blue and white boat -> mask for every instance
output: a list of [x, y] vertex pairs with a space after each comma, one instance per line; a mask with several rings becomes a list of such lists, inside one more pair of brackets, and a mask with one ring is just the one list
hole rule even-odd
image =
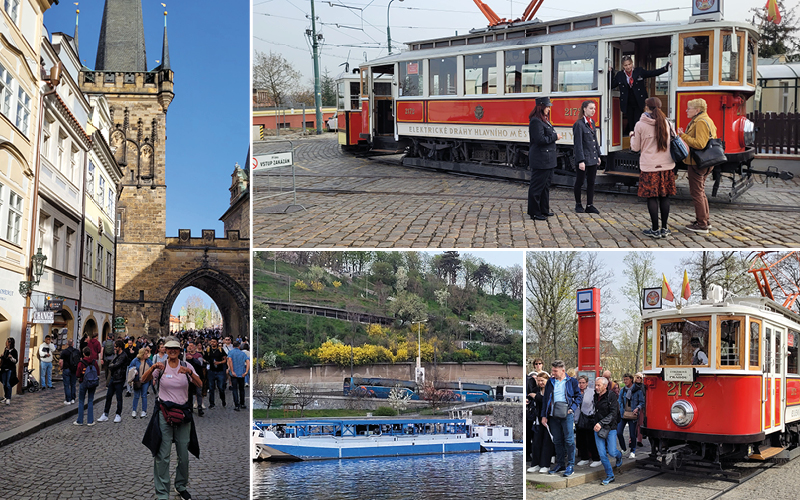
[[481, 451], [485, 452], [508, 451], [521, 451], [523, 448], [523, 442], [513, 440], [513, 428], [508, 426], [476, 424], [472, 426], [472, 433], [473, 437], [478, 437], [481, 441]]
[[431, 454], [476, 453], [481, 451], [482, 438], [473, 434], [471, 419], [423, 419], [401, 420], [367, 419], [363, 420], [305, 420], [286, 423], [254, 422], [253, 435], [253, 458], [264, 460], [307, 460], [402, 456]]

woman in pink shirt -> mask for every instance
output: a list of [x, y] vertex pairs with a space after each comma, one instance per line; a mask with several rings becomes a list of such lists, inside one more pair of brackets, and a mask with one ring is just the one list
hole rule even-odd
[[[668, 228], [668, 221], [670, 209], [670, 196], [676, 194], [675, 177], [674, 169], [675, 165], [670, 153], [669, 143], [670, 139], [670, 126], [664, 114], [661, 110], [661, 100], [655, 97], [651, 97], [645, 100], [645, 111], [630, 134], [631, 139], [630, 146], [632, 151], [640, 151], [640, 172], [638, 192], [638, 197], [647, 198], [648, 208], [651, 220], [651, 228], [645, 229], [644, 234], [653, 238], [667, 238], [671, 233]], [[659, 230], [659, 210], [661, 215], [661, 226]]]
[[188, 454], [191, 450], [195, 456], [199, 455], [191, 408], [188, 406], [190, 383], [201, 388], [202, 382], [192, 366], [180, 360], [181, 347], [176, 338], [170, 336], [165, 343], [167, 357], [166, 361], [154, 363], [141, 377], [142, 383], [146, 383], [152, 378], [158, 389], [157, 411], [154, 412], [153, 419], [157, 418], [161, 436], [160, 445], [154, 453], [154, 480], [157, 499], [169, 500], [170, 482], [169, 469], [171, 445], [174, 440], [178, 461], [175, 477], [175, 488], [183, 500], [192, 499], [187, 489], [189, 474], [189, 465]]

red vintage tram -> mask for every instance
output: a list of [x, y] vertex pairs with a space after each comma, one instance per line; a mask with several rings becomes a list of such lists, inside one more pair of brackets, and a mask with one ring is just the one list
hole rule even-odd
[[[721, 464], [725, 459], [735, 460], [747, 457], [765, 459], [800, 444], [800, 365], [798, 355], [800, 344], [800, 315], [768, 298], [723, 298], [721, 288], [710, 293], [714, 298], [697, 305], [647, 312], [643, 315], [643, 332], [646, 339], [644, 381], [647, 390], [645, 419], [643, 433], [650, 438], [652, 445], [651, 457], [669, 469], [689, 463]], [[697, 355], [698, 349], [706, 356]]]
[[564, 138], [559, 143], [559, 167], [553, 182], [572, 186], [574, 175], [571, 128], [583, 100], [594, 100], [597, 104], [598, 131], [606, 172], [614, 182], [634, 183], [638, 178], [638, 154], [629, 151], [629, 138], [623, 135], [624, 119], [620, 109], [619, 91], [610, 88], [610, 67], [620, 71], [622, 55], [631, 55], [636, 65], [651, 70], [672, 61], [672, 69], [664, 75], [646, 80], [649, 95], [659, 97], [668, 116], [684, 129], [689, 124], [685, 112], [688, 100], [701, 97], [707, 101], [709, 114], [724, 141], [728, 162], [716, 170], [732, 178], [731, 200], [752, 184], [752, 173], [788, 176], [784, 173], [754, 171], [750, 165], [754, 157], [754, 126], [746, 117], [746, 102], [755, 93], [757, 32], [751, 24], [715, 19], [649, 22], [628, 10], [613, 10], [549, 22], [527, 21], [506, 23], [472, 30], [468, 34], [410, 43], [405, 51], [362, 64], [359, 70], [340, 79], [339, 126], [342, 147], [361, 147], [376, 153], [405, 153], [404, 163], [483, 175], [524, 180], [528, 178], [528, 117], [536, 97], [548, 95], [553, 103], [551, 119]]

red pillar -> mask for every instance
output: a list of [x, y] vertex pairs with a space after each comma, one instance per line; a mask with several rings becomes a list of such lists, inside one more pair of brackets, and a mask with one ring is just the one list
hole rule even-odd
[[579, 372], [589, 371], [599, 376], [600, 364], [600, 289], [596, 288], [578, 289], [576, 309], [578, 316], [578, 366]]

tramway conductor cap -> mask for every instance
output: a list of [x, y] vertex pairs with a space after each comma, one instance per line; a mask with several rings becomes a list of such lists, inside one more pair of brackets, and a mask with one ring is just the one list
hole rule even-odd
[[552, 104], [549, 98], [550, 97], [539, 97], [535, 99], [535, 101], [537, 106], [547, 107], [552, 106]]

